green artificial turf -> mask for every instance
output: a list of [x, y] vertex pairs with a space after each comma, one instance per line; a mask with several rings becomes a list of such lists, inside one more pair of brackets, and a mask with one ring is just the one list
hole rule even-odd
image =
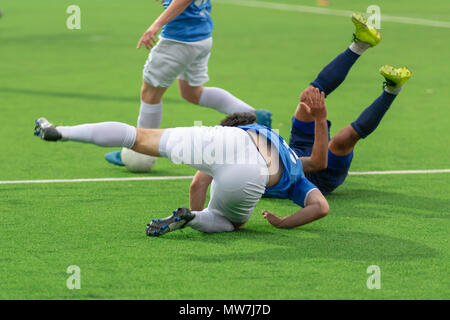
[[[294, 230], [276, 230], [262, 218], [260, 211], [266, 209], [285, 216], [299, 209], [287, 200], [261, 199], [244, 230], [225, 234], [204, 234], [188, 229], [156, 238], [145, 237], [145, 226], [151, 219], [166, 216], [176, 207], [188, 205], [189, 180], [181, 180], [37, 184], [0, 184], [0, 299], [450, 299], [449, 266], [449, 236], [450, 186], [448, 173], [352, 176], [328, 198], [331, 208], [329, 217]], [[32, 136], [33, 120], [43, 115], [58, 125], [112, 120], [135, 124], [137, 119], [141, 73], [148, 52], [135, 49], [139, 37], [161, 11], [160, 5], [151, 1], [78, 0], [82, 13], [81, 30], [66, 30], [67, 6], [74, 3], [66, 0], [10, 1], [0, 4], [4, 14], [0, 19], [0, 132], [3, 149], [0, 153], [0, 181], [18, 180], [132, 177], [137, 175], [105, 163], [103, 153], [112, 150], [78, 143], [45, 143]], [[328, 115], [333, 122], [332, 134], [355, 119], [381, 92], [381, 78], [377, 71], [382, 64], [407, 65], [414, 74], [375, 133], [357, 145], [351, 171], [449, 169], [449, 49], [448, 38], [450, 29], [382, 21], [383, 41], [358, 61], [342, 86], [327, 99]], [[209, 66], [210, 86], [225, 88], [255, 107], [270, 109], [273, 114], [273, 127], [288, 139], [291, 119], [300, 93], [324, 66], [350, 43], [354, 26], [345, 17], [247, 7], [213, 2], [214, 44]], [[433, 1], [433, 6], [415, 1], [331, 1], [330, 9], [362, 11], [369, 5], [378, 4], [384, 14], [450, 22], [446, 0]], [[216, 125], [224, 116], [212, 110], [192, 105], [182, 100], [175, 85], [165, 95], [162, 127], [189, 126], [200, 119], [206, 125]], [[192, 175], [194, 170], [186, 166], [176, 166], [161, 158], [148, 176], [168, 176]], [[81, 268], [81, 290], [68, 290], [66, 268], [75, 264]], [[381, 290], [369, 290], [366, 285], [370, 264], [381, 268]], [[315, 1], [283, 0], [287, 4], [314, 5]]]

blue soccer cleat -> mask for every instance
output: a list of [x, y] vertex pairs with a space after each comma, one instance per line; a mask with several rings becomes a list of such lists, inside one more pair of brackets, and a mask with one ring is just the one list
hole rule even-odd
[[257, 123], [261, 125], [263, 125], [269, 128], [271, 128], [272, 124], [272, 114], [270, 111], [266, 110], [258, 109], [260, 110], [256, 110], [255, 113], [257, 119]]
[[121, 150], [117, 151], [115, 151], [105, 154], [105, 158], [108, 162], [118, 166], [124, 166], [124, 163], [122, 162], [121, 155]]
[[151, 223], [147, 225], [146, 232], [147, 236], [151, 236], [154, 237], [159, 236], [172, 231], [184, 228], [188, 222], [190, 222], [196, 216], [189, 209], [185, 208], [178, 208], [177, 210], [173, 211], [172, 215], [166, 218], [160, 219], [154, 219]]

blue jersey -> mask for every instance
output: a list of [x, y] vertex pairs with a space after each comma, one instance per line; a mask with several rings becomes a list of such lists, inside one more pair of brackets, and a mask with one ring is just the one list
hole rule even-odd
[[[210, 0], [194, 0], [181, 14], [163, 27], [161, 35], [162, 38], [186, 42], [191, 42], [203, 40], [211, 37], [213, 27], [213, 23], [210, 16], [211, 8], [211, 4]], [[173, 0], [164, 0], [164, 7], [166, 10], [172, 1]]]
[[278, 150], [282, 164], [284, 169], [280, 180], [277, 184], [266, 189], [265, 194], [266, 196], [275, 198], [290, 199], [300, 206], [304, 207], [306, 197], [310, 191], [318, 188], [305, 177], [301, 161], [296, 154], [287, 144], [284, 139], [275, 132], [264, 126], [257, 124], [249, 124], [251, 125], [240, 126], [238, 127], [244, 130], [251, 130], [256, 132], [261, 135], [265, 136], [270, 143]]

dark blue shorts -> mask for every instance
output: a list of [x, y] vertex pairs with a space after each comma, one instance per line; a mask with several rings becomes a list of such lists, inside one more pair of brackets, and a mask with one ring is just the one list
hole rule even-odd
[[[326, 169], [317, 172], [305, 174], [308, 180], [317, 186], [323, 194], [329, 194], [340, 185], [343, 183], [348, 174], [353, 156], [353, 152], [345, 156], [339, 156], [334, 154], [328, 149], [328, 165]], [[296, 153], [300, 157], [307, 157], [311, 155], [314, 142], [314, 138], [315, 122], [302, 122], [293, 117], [289, 145]], [[327, 120], [328, 126], [328, 140], [330, 140], [330, 132], [331, 122]]]

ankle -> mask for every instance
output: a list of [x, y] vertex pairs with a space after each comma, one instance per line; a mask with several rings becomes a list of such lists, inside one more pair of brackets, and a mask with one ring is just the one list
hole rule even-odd
[[359, 41], [357, 42], [353, 42], [349, 47], [350, 50], [355, 53], [359, 55], [362, 55], [367, 49], [371, 47], [372, 46], [368, 43]]

